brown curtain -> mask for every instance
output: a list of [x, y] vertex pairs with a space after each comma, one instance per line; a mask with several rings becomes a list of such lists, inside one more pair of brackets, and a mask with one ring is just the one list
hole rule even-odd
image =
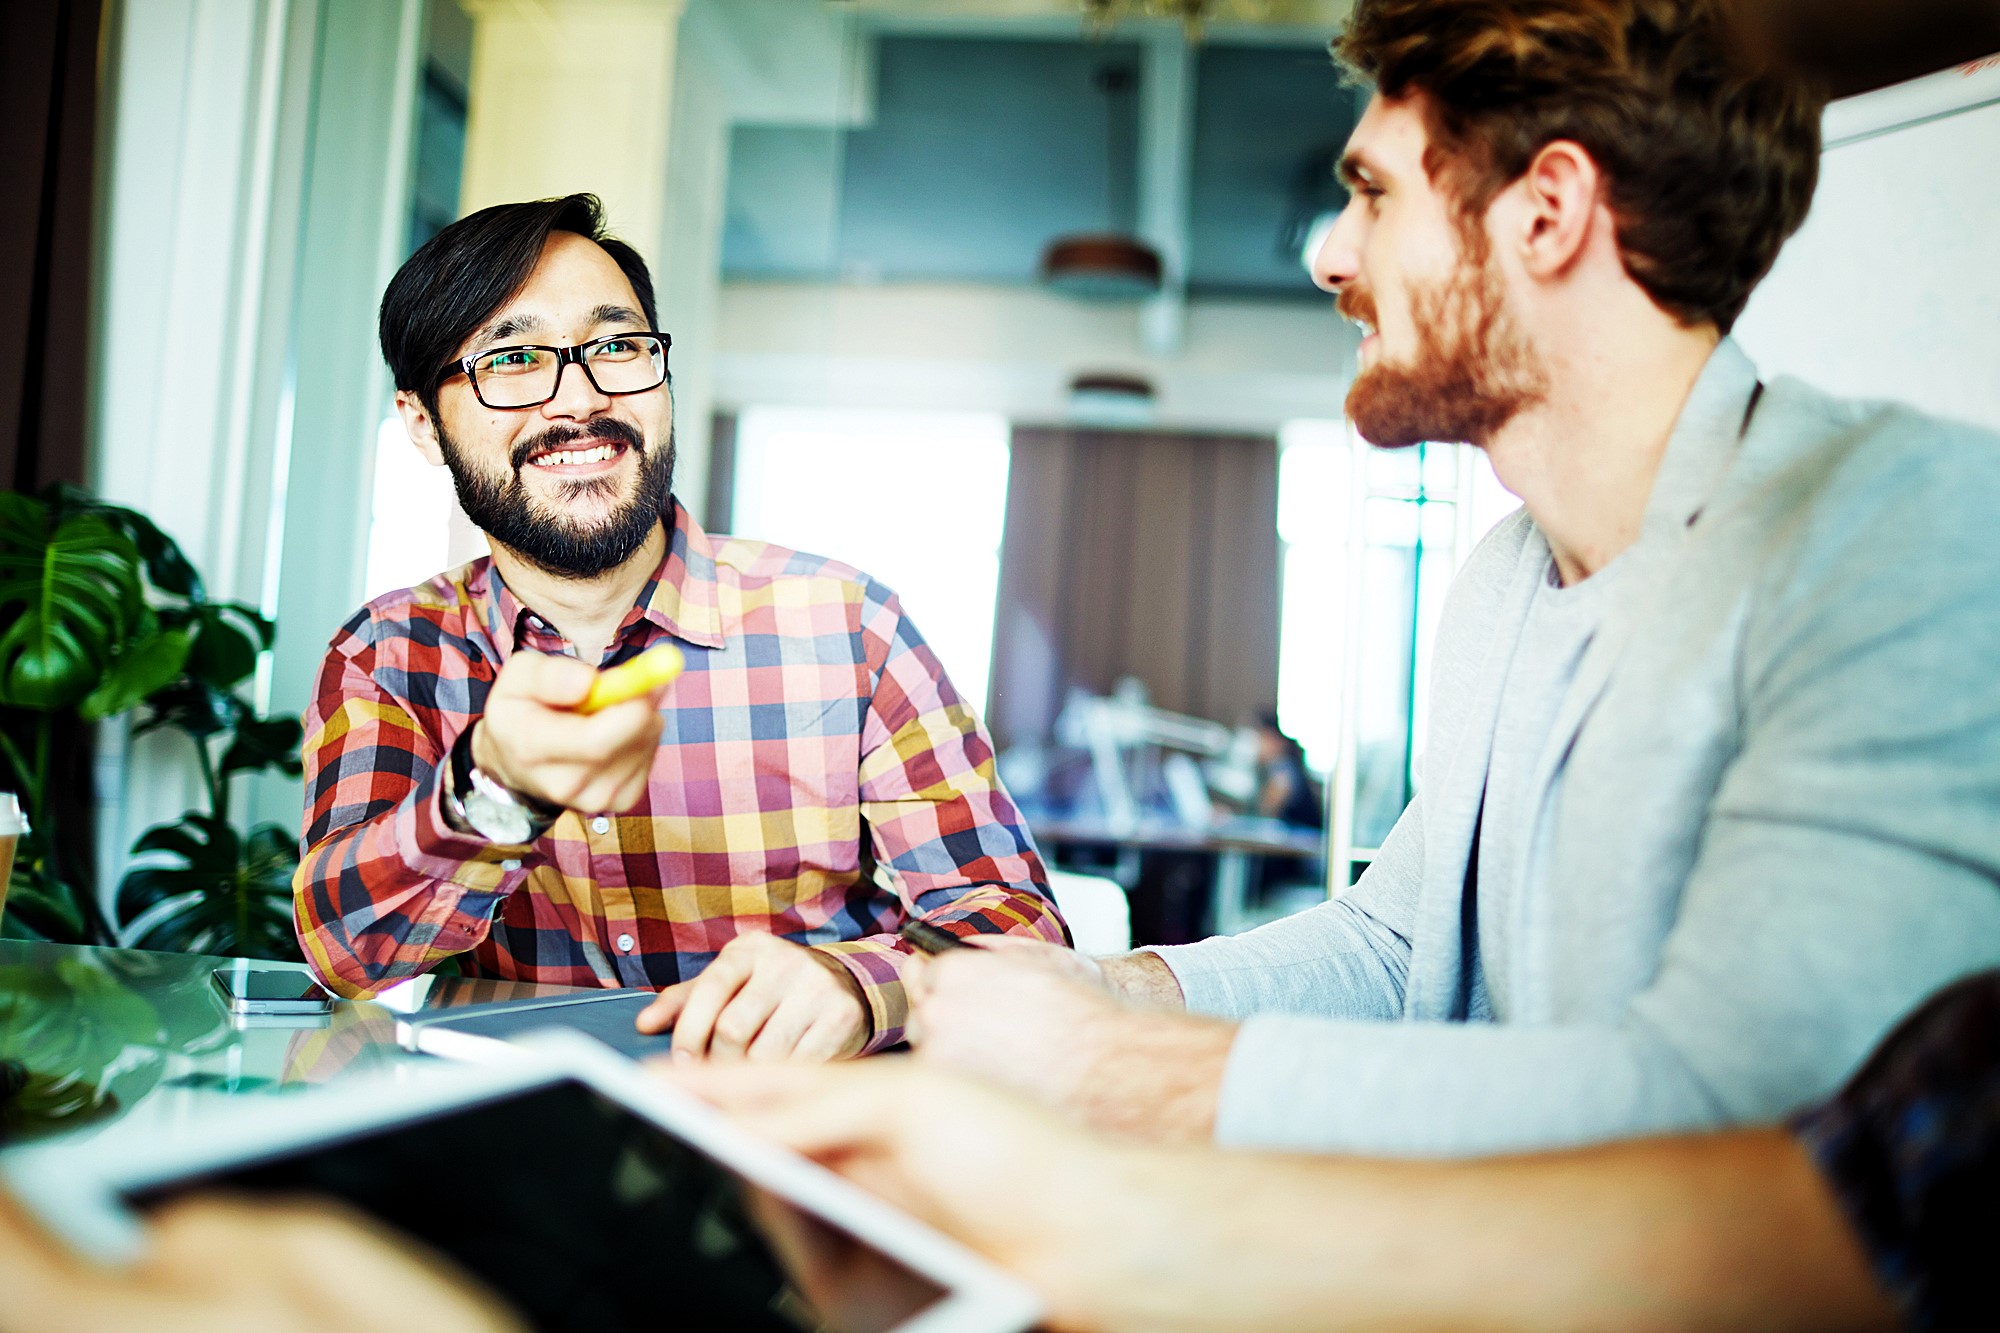
[[97, 60], [101, 0], [40, 0], [8, 7], [0, 42], [0, 179], [8, 183], [0, 193], [0, 488], [33, 489], [53, 480], [83, 481], [88, 322]]
[[1105, 694], [1122, 675], [1142, 679], [1157, 707], [1232, 724], [1276, 701], [1278, 628], [1277, 447], [1272, 437], [1022, 428], [1014, 431], [996, 623], [990, 723], [1000, 746], [1045, 740], [1071, 686]]

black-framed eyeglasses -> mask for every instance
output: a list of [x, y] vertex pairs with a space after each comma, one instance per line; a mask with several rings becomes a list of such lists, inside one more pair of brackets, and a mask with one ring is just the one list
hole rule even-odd
[[563, 366], [576, 363], [595, 389], [608, 397], [638, 393], [659, 387], [666, 379], [671, 336], [657, 331], [615, 333], [570, 347], [519, 344], [488, 349], [449, 364], [440, 373], [440, 381], [461, 373], [467, 376], [479, 401], [490, 410], [534, 408], [550, 401], [558, 394]]

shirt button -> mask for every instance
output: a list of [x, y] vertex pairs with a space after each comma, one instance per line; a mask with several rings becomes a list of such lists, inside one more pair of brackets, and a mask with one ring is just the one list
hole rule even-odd
[[521, 867], [522, 863], [519, 859], [509, 858], [501, 861], [501, 867], [504, 871], [509, 872], [518, 871]]
[[622, 934], [617, 937], [616, 946], [622, 952], [629, 953], [633, 949], [635, 942], [633, 937], [629, 934]]
[[610, 826], [610, 820], [601, 814], [593, 819], [591, 825], [593, 832], [601, 835], [609, 832]]

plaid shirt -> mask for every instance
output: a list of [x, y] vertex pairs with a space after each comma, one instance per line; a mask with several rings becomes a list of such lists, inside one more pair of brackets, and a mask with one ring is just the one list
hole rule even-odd
[[1014, 932], [1062, 942], [1066, 934], [1026, 827], [996, 777], [990, 739], [889, 591], [850, 567], [761, 542], [708, 537], [678, 504], [668, 554], [622, 623], [606, 666], [671, 637], [688, 661], [663, 703], [664, 727], [645, 798], [626, 813], [567, 812], [533, 845], [501, 847], [451, 829], [440, 806], [452, 742], [479, 715], [498, 668], [514, 651], [570, 652], [569, 644], [516, 599], [487, 558], [369, 603], [334, 637], [307, 714], [305, 854], [294, 884], [298, 934], [313, 969], [338, 993], [363, 997], [460, 954], [475, 974], [584, 986], [656, 988], [694, 977], [733, 936], [767, 930], [835, 956], [859, 982], [872, 1018], [871, 1050], [900, 1041], [907, 1010], [900, 974], [910, 955], [892, 933], [912, 914], [961, 934]]

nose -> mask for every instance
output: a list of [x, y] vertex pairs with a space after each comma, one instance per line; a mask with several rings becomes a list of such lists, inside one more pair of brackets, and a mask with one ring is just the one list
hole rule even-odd
[[1337, 294], [1342, 286], [1358, 274], [1360, 246], [1361, 211], [1356, 200], [1350, 200], [1326, 234], [1314, 255], [1310, 269], [1313, 282], [1323, 290]]
[[598, 390], [580, 363], [565, 362], [559, 366], [555, 396], [542, 405], [540, 410], [545, 419], [588, 420], [609, 410], [612, 400]]

